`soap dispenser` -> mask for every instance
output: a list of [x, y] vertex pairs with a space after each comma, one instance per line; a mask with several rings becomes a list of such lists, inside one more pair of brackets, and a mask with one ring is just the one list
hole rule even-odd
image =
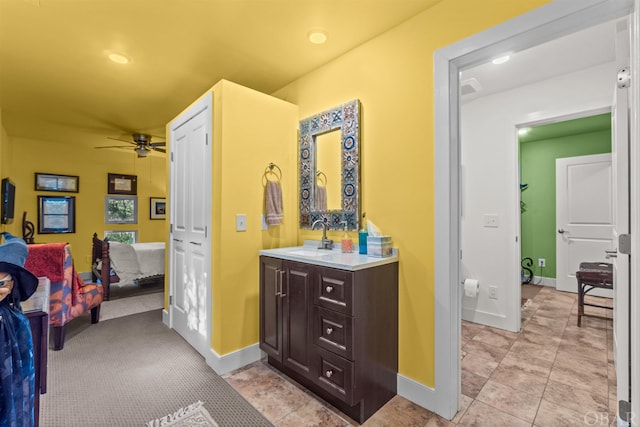
[[367, 242], [368, 232], [365, 220], [366, 213], [363, 213], [362, 220], [362, 227], [359, 231], [358, 238], [359, 236], [359, 254], [367, 254]]
[[341, 242], [341, 248], [343, 253], [349, 253], [353, 252], [353, 241], [349, 235], [347, 231], [347, 222], [343, 220], [342, 224], [344, 224], [344, 233]]

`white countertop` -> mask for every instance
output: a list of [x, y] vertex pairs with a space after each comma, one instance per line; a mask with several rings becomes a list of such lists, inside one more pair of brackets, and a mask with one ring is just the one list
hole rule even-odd
[[328, 267], [354, 271], [392, 263], [398, 262], [398, 252], [397, 248], [393, 248], [392, 256], [386, 257], [374, 257], [366, 255], [362, 255], [357, 252], [358, 246], [354, 244], [354, 252], [350, 253], [341, 253], [340, 242], [334, 242], [334, 248], [331, 250], [326, 250], [318, 249], [319, 241], [311, 240], [306, 240], [303, 246], [259, 250], [261, 255], [287, 260], [301, 262]]

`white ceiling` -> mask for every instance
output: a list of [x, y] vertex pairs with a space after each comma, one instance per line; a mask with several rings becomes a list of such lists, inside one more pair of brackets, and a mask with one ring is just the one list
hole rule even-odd
[[462, 97], [462, 103], [468, 102], [476, 98], [530, 84], [556, 76], [581, 70], [610, 62], [615, 60], [615, 21], [610, 21], [534, 47], [517, 53], [510, 53], [511, 58], [508, 62], [498, 65], [489, 62], [463, 71], [460, 76], [462, 86], [469, 79], [475, 79], [480, 85], [481, 89], [476, 92]]

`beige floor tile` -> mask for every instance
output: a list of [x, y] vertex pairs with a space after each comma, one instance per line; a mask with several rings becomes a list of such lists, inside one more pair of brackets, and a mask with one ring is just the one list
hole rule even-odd
[[471, 340], [477, 334], [482, 331], [486, 329], [486, 326], [479, 324], [466, 321], [461, 321], [461, 333], [462, 339], [467, 340]]
[[509, 351], [508, 349], [494, 346], [478, 341], [470, 340], [462, 349], [469, 355], [474, 355], [482, 358], [488, 360], [499, 363]]
[[534, 331], [524, 330], [518, 339], [518, 341], [541, 345], [548, 347], [558, 347], [561, 341], [561, 337], [555, 335], [549, 334], [540, 334]]
[[474, 336], [473, 340], [476, 341], [482, 342], [486, 344], [502, 348], [509, 349], [515, 340], [516, 336], [511, 337], [505, 336], [504, 331], [500, 331], [492, 329], [489, 329], [482, 331]]
[[540, 427], [554, 427], [595, 426], [607, 426], [609, 422], [608, 413], [600, 414], [592, 411], [584, 413], [572, 410], [547, 401], [543, 399], [533, 425]]
[[549, 379], [568, 385], [586, 390], [591, 390], [596, 393], [606, 395], [608, 391], [608, 383], [607, 362], [601, 362], [586, 358], [579, 355], [569, 355], [563, 352], [563, 357], [558, 357], [555, 362], [550, 374]]
[[577, 344], [570, 341], [564, 341], [559, 345], [557, 357], [560, 358], [564, 358], [574, 354], [578, 354], [584, 357], [600, 362], [607, 363], [608, 361], [608, 354], [607, 349], [603, 349], [595, 347], [586, 346], [581, 344]]
[[603, 412], [608, 410], [609, 399], [607, 394], [598, 394], [588, 390], [584, 390], [551, 380], [550, 380], [547, 385], [542, 399], [552, 402], [580, 413], [585, 413], [590, 411]]
[[430, 420], [437, 417], [435, 414], [399, 396], [395, 396], [384, 406], [362, 425], [368, 427], [400, 426], [417, 427], [423, 427]]
[[461, 394], [459, 398], [459, 407], [458, 411], [455, 416], [451, 421], [453, 422], [451, 423], [457, 424], [466, 412], [470, 406], [474, 399], [471, 398], [462, 394]]
[[501, 411], [482, 402], [475, 400], [471, 405], [458, 424], [458, 427], [495, 427], [499, 426], [520, 427], [530, 427], [531, 423]]
[[353, 424], [341, 418], [319, 402], [311, 399], [308, 403], [278, 420], [271, 422], [277, 427], [298, 427], [303, 425], [310, 427], [347, 427]]
[[502, 366], [502, 364], [495, 370], [490, 378], [493, 381], [501, 384], [535, 396], [536, 398], [540, 398], [544, 391], [546, 385], [547, 377], [543, 377], [538, 374], [526, 372], [520, 368], [511, 366]]
[[477, 356], [474, 354], [469, 354], [461, 361], [461, 368], [480, 376], [488, 378], [492, 373], [498, 365], [498, 362], [493, 361]]
[[517, 353], [521, 355], [533, 355], [537, 358], [549, 361], [554, 361], [556, 357], [557, 351], [557, 346], [550, 346], [538, 344], [533, 343], [519, 340], [517, 340], [511, 348], [511, 353]]
[[508, 386], [489, 380], [485, 385], [477, 396], [475, 400], [483, 402], [494, 408], [529, 422], [533, 422], [540, 402], [540, 397], [529, 394], [521, 390], [517, 390]]
[[483, 377], [468, 371], [461, 369], [461, 393], [471, 398], [475, 398], [484, 385], [488, 379], [487, 377]]

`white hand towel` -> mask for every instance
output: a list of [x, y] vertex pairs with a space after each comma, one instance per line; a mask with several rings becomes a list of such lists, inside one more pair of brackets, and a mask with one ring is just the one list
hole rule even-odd
[[316, 188], [316, 207], [315, 205], [316, 210], [321, 211], [326, 211], [327, 209], [327, 191], [325, 186], [321, 185], [317, 185]]
[[283, 218], [283, 212], [282, 193], [281, 186], [279, 181], [267, 181], [265, 188], [265, 199], [266, 221], [269, 226], [281, 225]]

